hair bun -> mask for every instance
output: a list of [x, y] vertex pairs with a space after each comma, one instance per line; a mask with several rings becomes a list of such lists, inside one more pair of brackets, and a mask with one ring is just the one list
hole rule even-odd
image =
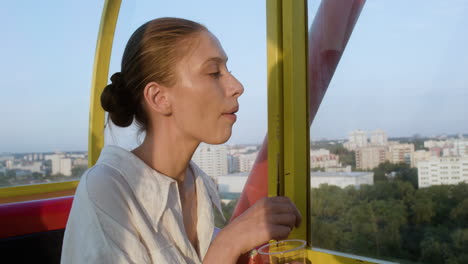
[[125, 81], [121, 72], [117, 72], [113, 74], [110, 79], [112, 83], [118, 90], [125, 89]]
[[110, 79], [112, 83], [105, 87], [101, 96], [101, 104], [104, 110], [109, 113], [109, 117], [115, 125], [122, 127], [126, 127], [130, 125], [133, 121], [134, 115], [136, 111], [136, 104], [130, 99], [132, 98], [131, 93], [126, 84], [122, 72], [117, 72], [112, 75]]

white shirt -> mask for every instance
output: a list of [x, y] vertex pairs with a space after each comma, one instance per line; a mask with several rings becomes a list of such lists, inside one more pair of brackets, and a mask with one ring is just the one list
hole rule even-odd
[[191, 161], [190, 165], [195, 175], [197, 198], [197, 232], [200, 257], [186, 236], [178, 188], [175, 180], [156, 171], [147, 165], [132, 153], [119, 147], [113, 146], [105, 146], [102, 151], [97, 164], [85, 172], [77, 188], [75, 196], [65, 232], [62, 252], [61, 263], [183, 263], [191, 264], [201, 263], [210, 245], [214, 232], [213, 202], [222, 214], [218, 195], [214, 182]]

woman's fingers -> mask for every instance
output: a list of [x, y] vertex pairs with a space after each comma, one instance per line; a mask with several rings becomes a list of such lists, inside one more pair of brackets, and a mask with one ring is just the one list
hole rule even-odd
[[271, 207], [272, 213], [277, 214], [294, 214], [295, 216], [295, 221], [294, 226], [298, 227], [302, 221], [302, 216], [299, 211], [295, 205], [288, 197], [279, 196], [277, 197], [272, 197], [270, 201], [274, 204]]
[[271, 220], [272, 222], [273, 223], [277, 225], [282, 225], [290, 227], [291, 229], [295, 226], [296, 222], [296, 215], [294, 214], [287, 213], [285, 214], [281, 214], [275, 215], [273, 219]]
[[237, 244], [243, 245], [240, 250], [243, 254], [252, 248], [262, 244], [271, 239], [275, 239], [278, 240], [287, 238], [294, 227], [300, 225], [302, 217], [296, 206], [294, 204], [288, 197], [270, 197], [261, 199], [245, 212], [238, 217], [226, 227], [223, 230], [229, 235], [236, 234], [236, 237], [241, 241]]
[[290, 203], [292, 202], [289, 197], [283, 196], [276, 196], [268, 198], [272, 201], [280, 203]]
[[[298, 227], [299, 227], [302, 221], [302, 216], [300, 212], [297, 208], [296, 206], [295, 210], [296, 208], [295, 213], [296, 219], [295, 226]], [[294, 206], [295, 208], [295, 205]]]
[[292, 229], [290, 227], [282, 225], [273, 225], [271, 228], [271, 238], [277, 240], [279, 240], [286, 239], [289, 235]]

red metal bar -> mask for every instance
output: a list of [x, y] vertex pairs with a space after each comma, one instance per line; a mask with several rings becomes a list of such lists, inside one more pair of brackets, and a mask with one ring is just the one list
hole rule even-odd
[[65, 228], [67, 222], [73, 199], [73, 196], [68, 196], [66, 197], [55, 198], [49, 199], [23, 202], [0, 205], [0, 238], [4, 238], [42, 232], [51, 231]]

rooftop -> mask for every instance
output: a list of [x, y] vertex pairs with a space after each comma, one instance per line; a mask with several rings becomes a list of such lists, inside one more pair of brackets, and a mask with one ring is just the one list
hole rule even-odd
[[311, 177], [359, 177], [366, 176], [370, 174], [374, 175], [373, 174], [373, 172], [311, 172]]

